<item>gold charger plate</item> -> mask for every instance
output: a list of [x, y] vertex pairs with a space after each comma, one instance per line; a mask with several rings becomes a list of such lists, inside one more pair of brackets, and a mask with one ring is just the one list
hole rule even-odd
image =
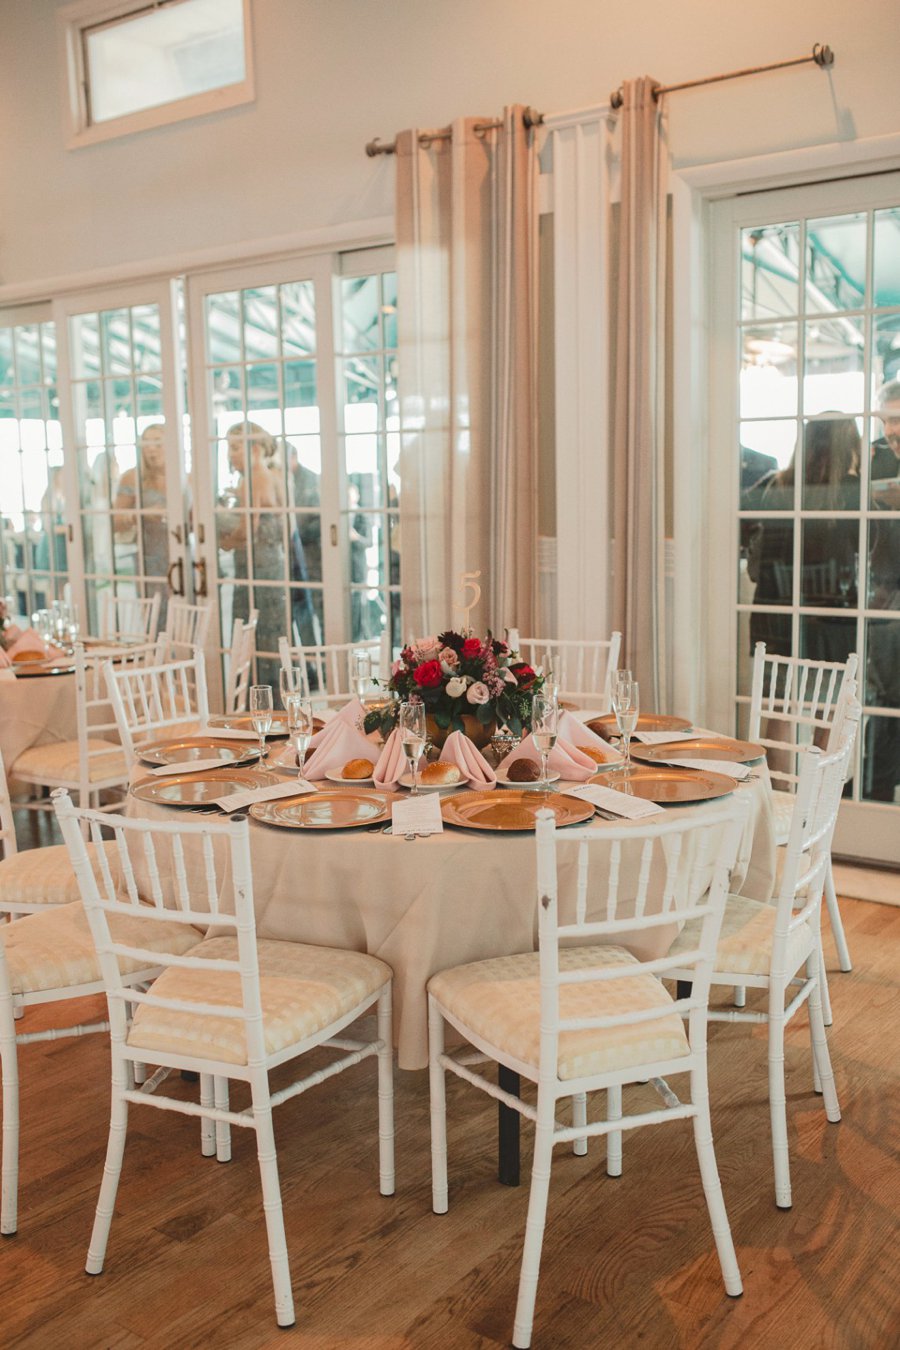
[[488, 790], [467, 793], [445, 799], [441, 804], [441, 814], [446, 824], [465, 828], [497, 832], [532, 831], [536, 828], [536, 817], [539, 810], [547, 808], [553, 811], [558, 827], [580, 823], [591, 819], [595, 813], [593, 805], [562, 793], [527, 790], [510, 790], [502, 792]]
[[45, 677], [72, 674], [75, 669], [74, 664], [61, 663], [57, 658], [48, 660], [13, 663], [13, 667], [17, 679], [31, 677]]
[[157, 766], [185, 763], [185, 772], [189, 772], [190, 761], [205, 760], [216, 758], [220, 760], [223, 767], [247, 763], [259, 759], [259, 745], [249, 742], [245, 744], [229, 740], [203, 736], [183, 736], [146, 744], [137, 748], [137, 755], [143, 762]]
[[[226, 730], [250, 731], [256, 734], [250, 713], [232, 713], [234, 714], [216, 715], [208, 717], [208, 725], [213, 728], [217, 727]], [[266, 740], [272, 739], [287, 738], [289, 734], [286, 716], [283, 711], [276, 711], [273, 715], [272, 727], [266, 734]], [[314, 717], [313, 722], [314, 733], [322, 729], [325, 724], [321, 719]]]
[[670, 758], [716, 760], [745, 763], [752, 763], [765, 757], [765, 749], [761, 745], [727, 737], [708, 736], [656, 745], [632, 744], [632, 757], [650, 763], [666, 760]]
[[207, 807], [215, 804], [220, 797], [236, 792], [280, 785], [284, 780], [271, 773], [228, 766], [219, 770], [142, 779], [132, 785], [131, 794], [139, 800], [159, 805], [183, 808]]
[[[639, 714], [635, 732], [687, 731], [692, 729], [692, 723], [687, 719], [670, 715], [643, 713]], [[619, 735], [615, 714], [611, 712], [586, 723], [587, 727], [605, 739]]]
[[403, 800], [402, 794], [384, 791], [365, 791], [344, 788], [335, 790], [324, 790], [286, 798], [252, 804], [249, 809], [251, 817], [262, 823], [289, 829], [331, 830], [371, 826], [390, 819], [393, 801]]
[[591, 781], [598, 785], [623, 790], [625, 783], [631, 795], [663, 805], [683, 804], [717, 798], [733, 792], [737, 785], [733, 778], [712, 772], [669, 766], [635, 765], [627, 772], [601, 774]]

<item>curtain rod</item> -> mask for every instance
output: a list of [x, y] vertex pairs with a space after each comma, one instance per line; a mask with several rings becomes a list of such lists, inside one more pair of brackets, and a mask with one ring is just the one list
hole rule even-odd
[[[396, 153], [396, 139], [390, 142], [382, 142], [377, 136], [364, 147], [367, 157], [375, 157], [382, 154], [388, 155]], [[436, 140], [450, 139], [452, 132], [450, 126], [436, 130], [421, 132], [418, 138], [420, 143], [426, 147]], [[545, 115], [531, 107], [526, 107], [523, 116], [523, 121], [527, 130], [542, 124]], [[503, 126], [502, 118], [494, 120], [475, 124], [474, 129], [475, 133], [480, 136], [491, 130]]]
[[[815, 43], [811, 55], [803, 57], [743, 69], [700, 79], [664, 86], [658, 84], [654, 89], [653, 94], [655, 101], [665, 94], [743, 77], [810, 63], [814, 63], [823, 69], [834, 65], [834, 53], [828, 45]], [[616, 111], [622, 107], [623, 99], [621, 87], [610, 95], [610, 107]]]

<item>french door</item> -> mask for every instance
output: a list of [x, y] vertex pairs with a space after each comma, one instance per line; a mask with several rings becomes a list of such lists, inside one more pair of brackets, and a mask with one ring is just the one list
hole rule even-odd
[[900, 514], [897, 495], [884, 491], [885, 462], [892, 460], [878, 408], [878, 390], [900, 375], [900, 173], [744, 196], [714, 204], [711, 215], [711, 500], [730, 503], [728, 510], [710, 512], [708, 576], [711, 632], [719, 632], [711, 686], [711, 716], [742, 731], [746, 724], [754, 643], [762, 639], [770, 652], [838, 661], [857, 651], [863, 717], [852, 781], [839, 820], [836, 850], [845, 855], [896, 862], [900, 825]]

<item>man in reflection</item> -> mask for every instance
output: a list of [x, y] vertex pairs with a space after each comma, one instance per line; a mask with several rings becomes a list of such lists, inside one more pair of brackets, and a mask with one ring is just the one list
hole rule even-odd
[[288, 488], [292, 511], [291, 522], [291, 595], [292, 641], [305, 647], [318, 645], [321, 639], [316, 618], [312, 592], [305, 584], [298, 587], [297, 583], [307, 583], [311, 580], [321, 580], [321, 516], [318, 510], [314, 512], [298, 509], [318, 505], [318, 477], [302, 465], [295, 445], [289, 445]]
[[[883, 436], [873, 443], [870, 474], [872, 507], [879, 512], [900, 512], [900, 380], [894, 379], [883, 385], [876, 395], [875, 409], [883, 425]], [[892, 709], [900, 709], [900, 618], [867, 621], [866, 702], [871, 706]], [[869, 608], [900, 612], [900, 517], [876, 517], [870, 520], [870, 557]], [[868, 727], [868, 763], [864, 795], [871, 800], [894, 802], [896, 788], [900, 779], [900, 717], [870, 719]]]

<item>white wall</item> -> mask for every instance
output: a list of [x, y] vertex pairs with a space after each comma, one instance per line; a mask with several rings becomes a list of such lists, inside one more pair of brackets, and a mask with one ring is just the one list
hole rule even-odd
[[678, 163], [699, 162], [900, 130], [900, 25], [896, 0], [639, 0], [307, 0], [254, 0], [257, 101], [249, 106], [77, 150], [64, 149], [57, 9], [62, 0], [0, 0], [0, 286], [48, 278], [388, 214], [392, 208], [393, 166], [387, 159], [367, 160], [362, 147], [375, 134], [387, 139], [405, 125], [436, 126], [462, 113], [495, 114], [505, 102], [525, 102], [549, 112], [604, 102], [622, 78], [647, 72], [668, 83], [805, 53], [818, 41], [830, 43], [838, 58], [831, 74], [809, 67], [679, 95], [671, 103], [672, 146]]

